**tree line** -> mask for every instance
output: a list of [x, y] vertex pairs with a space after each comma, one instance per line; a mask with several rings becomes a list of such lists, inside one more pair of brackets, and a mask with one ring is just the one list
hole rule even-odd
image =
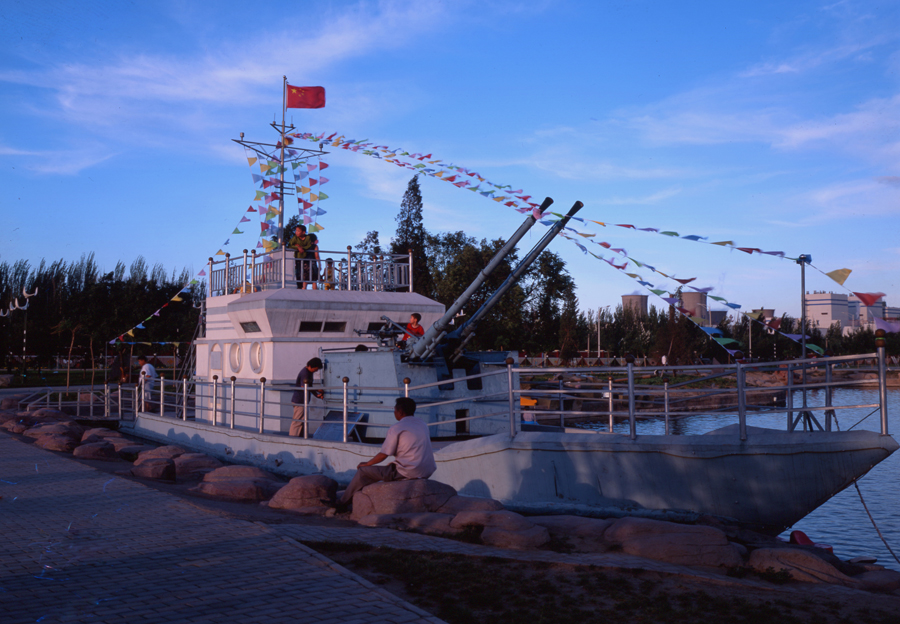
[[[29, 358], [28, 367], [50, 367], [55, 356], [65, 356], [91, 362], [108, 352], [111, 356], [115, 349], [109, 342], [136, 325], [166, 304], [191, 279], [187, 269], [170, 273], [160, 264], [150, 267], [141, 255], [127, 267], [120, 260], [112, 271], [102, 272], [91, 252], [74, 261], [59, 260], [49, 263], [43, 260], [35, 267], [25, 260], [0, 263], [0, 303], [5, 311], [16, 298], [24, 306], [23, 289], [30, 293], [38, 290], [38, 295], [31, 298], [27, 310], [16, 310], [0, 320], [0, 351], [7, 371], [23, 366], [21, 359], [24, 347]], [[134, 336], [123, 336], [127, 342], [188, 342], [192, 340], [200, 313], [191, 304], [203, 292], [196, 288], [182, 295], [184, 301], [171, 303], [141, 329], [134, 330]], [[129, 345], [128, 352], [134, 354], [173, 354], [174, 345]]]

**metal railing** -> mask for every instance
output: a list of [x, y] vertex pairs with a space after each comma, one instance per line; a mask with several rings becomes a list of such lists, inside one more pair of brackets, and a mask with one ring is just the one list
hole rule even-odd
[[[569, 368], [537, 368], [517, 367], [508, 359], [506, 369], [452, 379], [457, 382], [496, 376], [506, 376], [506, 387], [501, 391], [443, 400], [426, 399], [427, 390], [446, 384], [447, 380], [412, 386], [407, 378], [399, 388], [350, 387], [345, 376], [340, 386], [303, 388], [303, 438], [309, 437], [310, 426], [332, 421], [311, 417], [310, 391], [325, 392], [324, 408], [342, 411], [342, 439], [346, 442], [354, 423], [348, 420], [349, 412], [392, 413], [392, 406], [377, 400], [359, 401], [350, 399], [351, 388], [356, 395], [375, 396], [370, 391], [415, 397], [421, 411], [477, 401], [500, 403], [502, 410], [428, 423], [430, 427], [496, 417], [509, 418], [509, 434], [514, 437], [524, 423], [557, 419], [561, 428], [574, 419], [590, 419], [605, 423], [606, 432], [612, 433], [614, 424], [627, 422], [629, 438], [636, 439], [639, 420], [664, 419], [666, 435], [670, 434], [670, 421], [700, 414], [719, 415], [736, 418], [741, 441], [748, 439], [747, 415], [785, 414], [786, 430], [832, 431], [837, 411], [864, 408], [879, 412], [881, 435], [888, 435], [885, 356], [881, 346], [876, 354], [749, 364], [640, 368], [629, 362], [623, 367]], [[240, 428], [263, 433], [284, 433], [284, 421], [292, 421], [292, 416], [284, 414], [296, 387], [270, 384], [263, 378], [256, 383], [238, 382], [234, 376], [224, 381], [213, 375], [212, 381], [158, 379], [158, 388], [148, 392], [143, 380], [139, 387], [118, 387], [116, 397], [109, 385], [103, 398], [107, 416], [137, 417], [139, 411], [185, 420], [204, 420], [216, 427]], [[835, 389], [862, 385], [878, 389], [878, 403], [837, 406], [832, 402]], [[879, 374], [872, 380], [846, 379], [837, 373], [863, 359], [875, 359]], [[748, 383], [761, 373], [784, 384], [752, 388]], [[813, 406], [806, 400], [806, 392], [824, 392], [824, 404]], [[360, 424], [366, 428], [386, 428], [390, 425], [369, 421]], [[523, 399], [545, 401], [546, 406], [524, 406]], [[575, 409], [577, 401], [590, 403], [589, 409]], [[130, 402], [122, 396], [130, 390], [134, 396]], [[795, 405], [794, 397], [800, 397], [800, 405]], [[41, 400], [51, 401], [49, 394]]]
[[254, 250], [235, 257], [225, 252], [224, 259], [217, 260], [211, 257], [208, 261], [208, 297], [230, 294], [245, 294], [262, 290], [302, 287], [311, 284], [321, 290], [381, 291], [412, 290], [412, 277], [411, 272], [412, 254], [405, 255], [377, 254], [354, 252], [349, 246], [346, 252], [330, 251], [319, 251], [319, 259], [295, 258], [292, 250], [284, 248], [271, 252], [258, 253]]

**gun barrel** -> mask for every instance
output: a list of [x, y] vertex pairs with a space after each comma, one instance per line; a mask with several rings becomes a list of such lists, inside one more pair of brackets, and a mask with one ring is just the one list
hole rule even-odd
[[576, 201], [568, 213], [548, 230], [542, 238], [510, 274], [507, 278], [479, 309], [453, 334], [463, 341], [453, 354], [453, 359], [457, 359], [465, 345], [470, 341], [471, 337], [481, 319], [498, 303], [500, 299], [520, 278], [541, 253], [566, 225], [569, 221], [583, 206], [582, 202]]
[[[478, 289], [501, 263], [505, 257], [515, 249], [516, 245], [535, 223], [537, 218], [530, 214], [523, 223], [467, 288], [446, 311], [444, 315], [429, 328], [422, 337], [413, 345], [411, 356], [415, 359], [421, 358], [432, 351], [437, 340], [446, 330], [452, 320]], [[539, 209], [542, 214], [553, 202], [552, 198], [546, 197]]]

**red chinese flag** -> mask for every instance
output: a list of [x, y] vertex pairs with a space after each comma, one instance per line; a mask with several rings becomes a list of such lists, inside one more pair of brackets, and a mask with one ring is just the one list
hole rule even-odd
[[287, 85], [287, 108], [321, 108], [325, 106], [325, 91], [324, 87], [300, 87]]

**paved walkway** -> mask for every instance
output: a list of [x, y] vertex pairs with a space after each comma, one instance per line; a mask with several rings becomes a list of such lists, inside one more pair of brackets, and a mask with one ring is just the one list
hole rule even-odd
[[0, 622], [6, 624], [80, 622], [165, 623], [258, 623], [298, 622], [346, 624], [383, 623], [441, 623], [438, 619], [384, 591], [268, 526], [209, 514], [177, 498], [123, 478], [113, 477], [0, 433]]

